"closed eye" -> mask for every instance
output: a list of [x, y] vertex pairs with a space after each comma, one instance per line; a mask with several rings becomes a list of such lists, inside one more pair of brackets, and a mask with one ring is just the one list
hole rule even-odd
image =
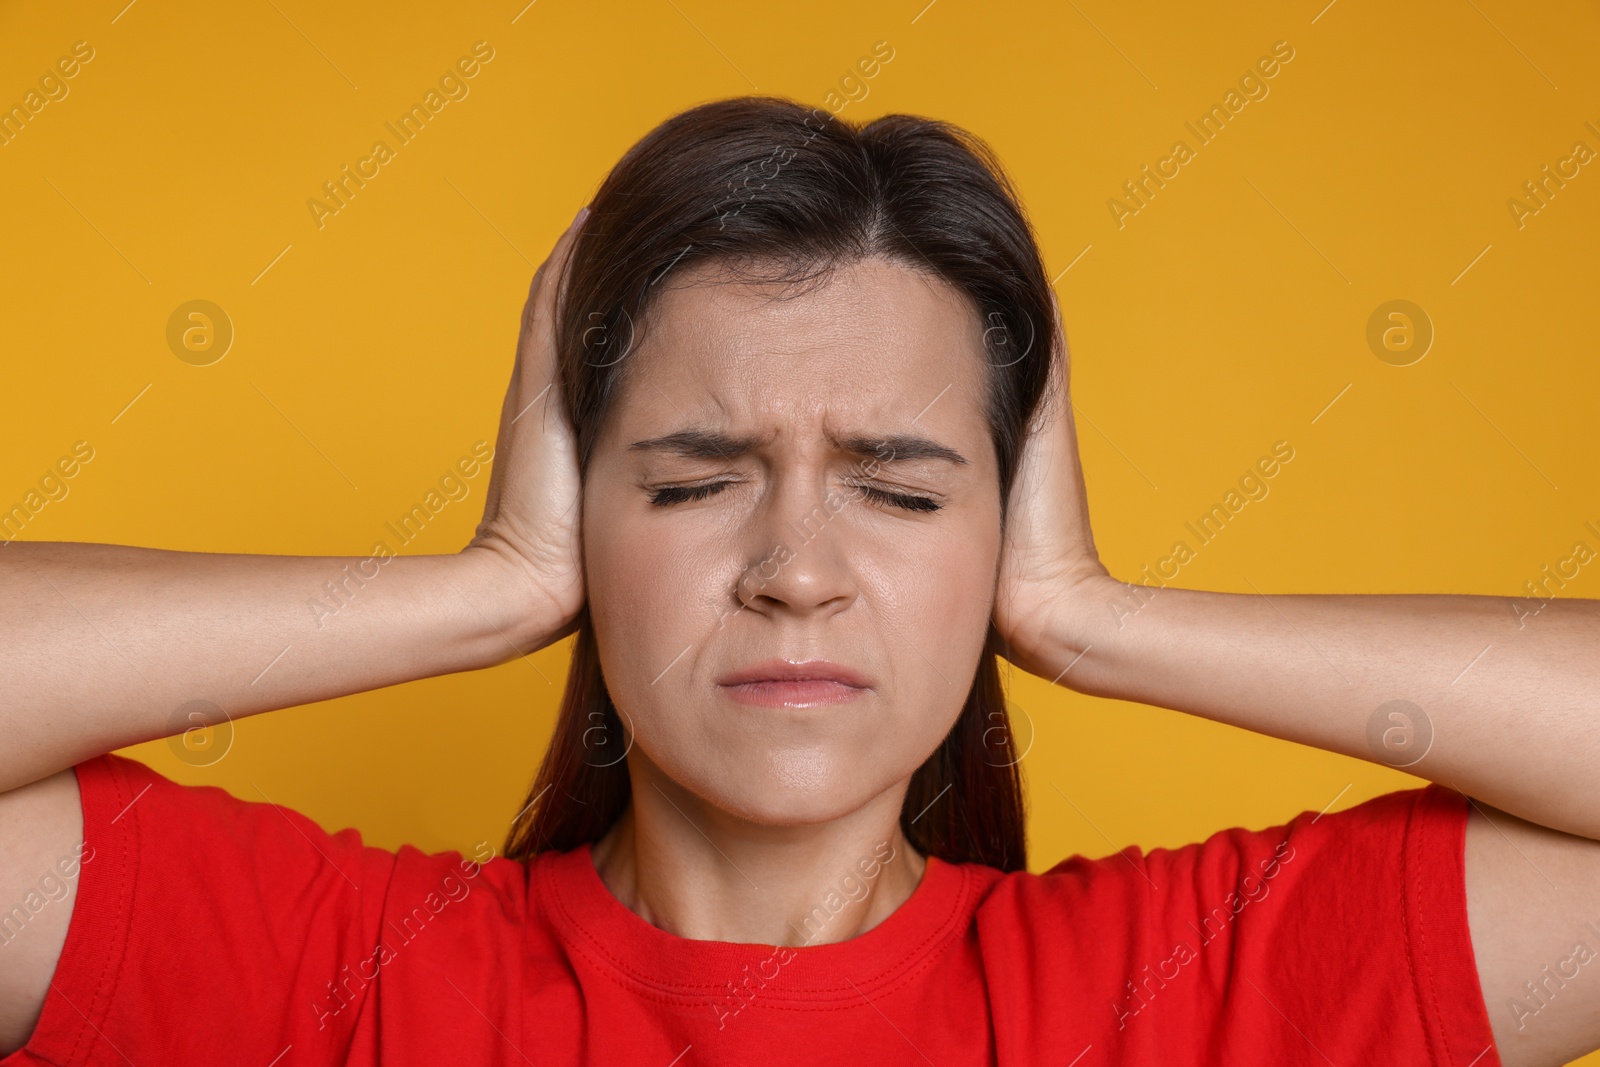
[[909, 494], [896, 493], [870, 486], [853, 486], [864, 494], [879, 503], [886, 504], [907, 510], [922, 512], [933, 512], [941, 509], [943, 505], [930, 498]]
[[731, 483], [725, 481], [695, 486], [670, 486], [657, 489], [650, 498], [650, 504], [658, 506], [669, 506], [673, 504], [704, 499], [720, 491]]
[[[859, 485], [851, 487], [874, 502], [907, 510], [927, 513], [939, 510], [944, 506], [931, 498], [910, 494], [898, 493], [871, 486]], [[702, 500], [717, 494], [733, 482], [714, 482], [693, 486], [672, 486], [662, 487], [654, 491], [650, 498], [651, 505], [664, 507], [680, 503]]]

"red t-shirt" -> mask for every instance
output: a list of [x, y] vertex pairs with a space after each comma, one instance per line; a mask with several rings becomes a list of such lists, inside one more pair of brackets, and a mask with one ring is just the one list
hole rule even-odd
[[[1114, 1064], [1418, 1064], [1499, 1067], [1470, 944], [1464, 890], [1465, 798], [1436, 785], [1384, 795], [1349, 809], [1258, 831], [1231, 829], [1179, 849], [1128, 850], [1095, 860], [1074, 856], [1041, 875], [930, 860], [914, 894], [882, 924], [848, 941], [794, 948], [685, 940], [640, 920], [607, 892], [585, 847], [522, 865], [497, 856], [367, 847], [353, 828], [330, 834], [296, 811], [173, 782], [135, 761], [109, 754], [78, 765], [86, 844], [68, 936], [34, 1037], [0, 1066], [53, 1065], [479, 1065], [888, 1063], [1109, 1065]], [[878, 872], [881, 853], [848, 870], [810, 918], [819, 924]]]

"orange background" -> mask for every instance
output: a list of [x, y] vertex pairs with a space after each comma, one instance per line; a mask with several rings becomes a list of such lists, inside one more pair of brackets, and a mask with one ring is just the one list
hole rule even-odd
[[[479, 439], [492, 442], [529, 275], [620, 153], [663, 118], [698, 101], [756, 91], [790, 96], [855, 119], [904, 110], [952, 120], [989, 140], [1017, 180], [1063, 303], [1094, 526], [1106, 565], [1124, 579], [1151, 565], [1278, 440], [1295, 455], [1173, 584], [1245, 592], [1458, 592], [1514, 596], [1600, 526], [1593, 331], [1600, 163], [1587, 163], [1521, 224], [1508, 202], [1582, 143], [1600, 151], [1599, 14], [1578, 2], [1543, 5], [1536, 20], [1505, 0], [1394, 5], [1244, 3], [1223, 14], [1186, 5], [887, 3], [469, 3], [408, 9], [281, 0], [243, 6], [111, 2], [0, 8], [0, 104], [18, 103], [81, 40], [94, 55], [0, 150], [7, 255], [0, 259], [5, 389], [0, 507], [22, 498], [81, 439], [96, 455], [26, 527], [24, 539], [102, 541], [191, 550], [361, 555]], [[243, 720], [224, 759], [193, 768], [161, 740], [128, 751], [173, 778], [270, 798], [390, 848], [406, 840], [432, 850], [501, 842], [548, 737], [570, 647], [565, 641], [527, 660]], [[1421, 784], [1404, 773], [1154, 708], [1088, 698], [1019, 674], [1010, 683], [1027, 752], [1033, 868], [1126, 845], [1175, 845]], [[173, 310], [192, 299], [214, 302], [233, 324], [232, 346], [208, 367], [180, 361], [166, 337]], [[1424, 356], [1381, 359], [1367, 341], [1372, 313], [1391, 299], [1419, 306], [1435, 335]], [[481, 40], [494, 54], [408, 145], [385, 130]], [[1294, 53], [1207, 145], [1188, 130], [1281, 40]], [[396, 154], [321, 227], [306, 203], [382, 138]], [[406, 551], [451, 552], [472, 534], [488, 476], [482, 475]], [[1194, 155], [1131, 216], [1109, 205], [1181, 138]], [[894, 51], [869, 80], [850, 74], [881, 40]], [[1600, 595], [1590, 566], [1561, 595]]]

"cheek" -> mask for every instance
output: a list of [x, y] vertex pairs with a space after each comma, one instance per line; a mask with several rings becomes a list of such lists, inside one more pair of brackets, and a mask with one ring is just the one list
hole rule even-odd
[[897, 727], [922, 740], [909, 747], [932, 749], [952, 725], [963, 704], [984, 648], [992, 610], [1000, 541], [998, 514], [969, 523], [945, 527], [932, 534], [865, 555], [859, 563], [863, 610], [892, 669]]
[[680, 535], [665, 536], [662, 524], [639, 518], [637, 504], [623, 500], [614, 489], [586, 502], [583, 518], [586, 599], [601, 646], [608, 682], [616, 692], [631, 690], [636, 675], [650, 683], [691, 641], [702, 642], [715, 630], [721, 597], [728, 595], [720, 574], [727, 568], [714, 549]]
[[992, 606], [999, 536], [981, 527], [951, 527], [867, 547], [857, 555], [855, 566], [862, 592], [860, 610], [889, 635], [901, 638], [913, 647], [886, 649], [911, 669], [936, 675], [946, 661], [939, 654], [957, 653], [957, 662], [965, 659], [974, 634], [984, 632]]
[[606, 488], [586, 499], [583, 517], [585, 593], [606, 688], [637, 748], [682, 785], [703, 786], [705, 778], [726, 773], [727, 764], [743, 757], [750, 743], [731, 744], [713, 710], [712, 664], [732, 633], [743, 623], [733, 591], [740, 570], [733, 537], [713, 523], [642, 509], [633, 486]]

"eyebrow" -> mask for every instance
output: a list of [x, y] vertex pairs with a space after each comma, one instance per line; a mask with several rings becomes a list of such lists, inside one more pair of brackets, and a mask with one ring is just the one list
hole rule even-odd
[[[629, 446], [629, 450], [662, 452], [694, 459], [733, 459], [747, 454], [763, 442], [763, 437], [756, 435], [736, 436], [713, 430], [701, 429], [686, 429], [658, 437], [637, 441]], [[884, 435], [855, 434], [839, 438], [830, 437], [835, 446], [855, 455], [875, 457], [881, 462], [932, 459], [959, 465], [967, 464], [967, 459], [957, 451], [920, 435], [899, 433]]]

